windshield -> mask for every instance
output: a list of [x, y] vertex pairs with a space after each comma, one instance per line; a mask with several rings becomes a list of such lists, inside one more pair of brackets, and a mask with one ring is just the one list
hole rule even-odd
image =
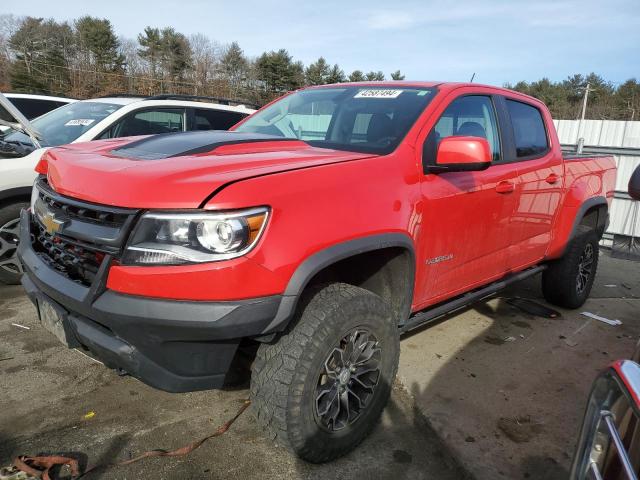
[[[36, 119], [31, 122], [34, 127], [42, 136], [41, 146], [48, 147], [63, 145], [72, 142], [94, 125], [123, 106], [122, 105], [98, 102], [75, 102], [56, 109]], [[27, 146], [34, 146], [27, 135], [12, 129], [3, 132], [2, 142], [15, 143]]]
[[338, 88], [324, 88], [304, 90], [291, 94], [262, 111], [250, 117], [234, 130], [238, 132], [258, 133], [303, 140], [314, 146], [360, 152], [386, 154], [394, 150], [398, 145], [435, 94], [436, 89], [408, 87], [394, 88], [389, 86], [379, 87], [366, 87], [347, 86]]

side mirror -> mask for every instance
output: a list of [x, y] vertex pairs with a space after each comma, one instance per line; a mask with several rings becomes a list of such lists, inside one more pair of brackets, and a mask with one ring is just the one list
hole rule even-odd
[[437, 148], [436, 161], [436, 165], [429, 169], [435, 173], [440, 173], [458, 171], [477, 171], [484, 170], [490, 166], [492, 157], [489, 145], [486, 139], [480, 137], [464, 136], [451, 136], [441, 140]]
[[640, 164], [635, 170], [632, 175], [629, 181], [628, 190], [629, 194], [632, 198], [636, 200], [640, 200]]

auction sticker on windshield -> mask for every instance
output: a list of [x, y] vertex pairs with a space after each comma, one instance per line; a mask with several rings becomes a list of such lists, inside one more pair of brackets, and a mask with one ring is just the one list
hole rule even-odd
[[393, 99], [398, 97], [404, 90], [392, 89], [364, 89], [366, 90], [361, 90], [352, 98], [388, 98]]
[[65, 123], [65, 126], [87, 126], [92, 124], [96, 120], [92, 119], [73, 119]]

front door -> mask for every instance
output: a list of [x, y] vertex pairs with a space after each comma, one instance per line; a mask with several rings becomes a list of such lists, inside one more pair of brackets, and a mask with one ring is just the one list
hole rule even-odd
[[448, 136], [474, 136], [485, 138], [489, 143], [493, 157], [492, 165], [484, 171], [464, 172], [454, 172], [424, 175], [421, 182], [422, 204], [418, 260], [421, 264], [418, 270], [416, 305], [418, 309], [505, 275], [508, 267], [507, 255], [510, 242], [510, 223], [516, 204], [514, 193], [517, 189], [518, 175], [513, 165], [501, 163], [503, 157], [495, 105], [492, 95], [466, 95], [455, 98], [446, 108], [425, 140], [424, 152], [425, 162], [434, 162], [437, 146], [440, 140]]

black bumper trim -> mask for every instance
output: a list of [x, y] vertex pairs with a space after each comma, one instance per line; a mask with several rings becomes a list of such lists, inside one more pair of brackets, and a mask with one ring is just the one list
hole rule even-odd
[[21, 219], [21, 235], [18, 253], [26, 271], [21, 282], [33, 303], [42, 297], [61, 308], [79, 343], [111, 368], [120, 368], [151, 386], [167, 391], [182, 392], [221, 387], [241, 339], [263, 335], [277, 313], [282, 299], [280, 295], [233, 301], [183, 301], [125, 295], [104, 288], [108, 267], [108, 260], [102, 266], [93, 285], [88, 288], [66, 278], [51, 267], [34, 252], [30, 243], [28, 213], [23, 211]]

